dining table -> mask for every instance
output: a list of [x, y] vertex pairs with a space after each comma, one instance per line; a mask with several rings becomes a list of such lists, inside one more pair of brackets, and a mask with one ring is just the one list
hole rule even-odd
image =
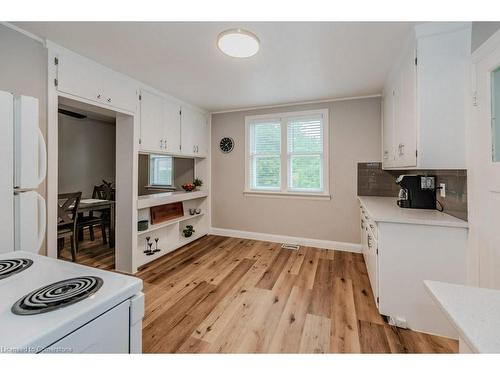
[[[115, 200], [108, 200], [89, 198], [80, 199], [80, 203], [76, 214], [83, 215], [88, 212], [95, 211], [100, 211], [108, 209], [110, 210], [110, 221], [109, 240], [109, 244], [111, 248], [115, 245]], [[72, 209], [72, 207], [68, 207], [68, 211]]]

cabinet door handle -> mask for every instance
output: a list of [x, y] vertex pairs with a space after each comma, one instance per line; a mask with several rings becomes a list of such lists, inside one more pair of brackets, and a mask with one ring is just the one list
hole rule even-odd
[[97, 99], [101, 99], [102, 95], [100, 94], [98, 94], [97, 97]]
[[111, 103], [112, 99], [111, 98], [107, 98], [107, 102], [110, 103]]
[[404, 154], [404, 149], [405, 145], [401, 143], [401, 145], [400, 143], [398, 147], [399, 149], [399, 156], [403, 156]]

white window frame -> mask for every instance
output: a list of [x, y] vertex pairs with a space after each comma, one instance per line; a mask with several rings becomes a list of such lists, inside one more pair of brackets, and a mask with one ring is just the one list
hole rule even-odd
[[[310, 199], [330, 199], [329, 176], [329, 109], [319, 109], [314, 110], [289, 112], [251, 116], [245, 116], [245, 183], [244, 194], [248, 196], [270, 196], [286, 198], [294, 197]], [[289, 188], [289, 165], [290, 159], [288, 149], [288, 127], [287, 120], [291, 118], [310, 116], [321, 115], [323, 120], [323, 149], [322, 172], [322, 182], [323, 190], [312, 192]], [[251, 125], [259, 120], [279, 121], [281, 125], [281, 148], [280, 157], [281, 161], [280, 176], [280, 189], [256, 189], [252, 188], [251, 179]]]

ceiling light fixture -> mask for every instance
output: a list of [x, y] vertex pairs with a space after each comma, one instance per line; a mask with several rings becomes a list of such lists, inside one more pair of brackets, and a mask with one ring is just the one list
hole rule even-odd
[[256, 35], [246, 30], [240, 29], [231, 29], [222, 32], [218, 35], [217, 42], [218, 48], [225, 54], [232, 57], [243, 58], [254, 56], [258, 51], [260, 42]]

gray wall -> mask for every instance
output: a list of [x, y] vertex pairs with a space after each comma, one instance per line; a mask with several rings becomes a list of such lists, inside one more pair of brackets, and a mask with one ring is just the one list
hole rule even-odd
[[[18, 32], [12, 30], [0, 24], [0, 49], [1, 53], [0, 64], [0, 90], [35, 97], [39, 99], [40, 128], [46, 140], [47, 128], [47, 51], [42, 44]], [[38, 189], [40, 194], [46, 198], [46, 181]], [[46, 251], [46, 245], [45, 242], [39, 252], [45, 255]]]
[[[212, 227], [220, 228], [352, 243], [360, 243], [357, 195], [357, 163], [380, 159], [381, 130], [381, 105], [380, 98], [342, 101], [219, 114], [212, 115]], [[245, 125], [244, 116], [305, 110], [329, 108], [330, 134], [330, 192], [333, 198], [328, 201], [321, 200], [263, 197], [250, 197], [243, 195], [245, 180], [245, 156], [244, 145]], [[232, 137], [235, 141], [235, 148], [230, 154], [224, 154], [219, 151], [219, 140], [225, 136]]]
[[471, 48], [472, 53], [482, 44], [493, 34], [500, 29], [500, 22], [472, 22]]
[[83, 199], [91, 197], [94, 185], [101, 185], [103, 178], [107, 181], [115, 181], [116, 125], [92, 119], [76, 119], [72, 117], [59, 114], [58, 119], [59, 126], [58, 133], [59, 148], [58, 159], [58, 187], [60, 193], [81, 191]]

